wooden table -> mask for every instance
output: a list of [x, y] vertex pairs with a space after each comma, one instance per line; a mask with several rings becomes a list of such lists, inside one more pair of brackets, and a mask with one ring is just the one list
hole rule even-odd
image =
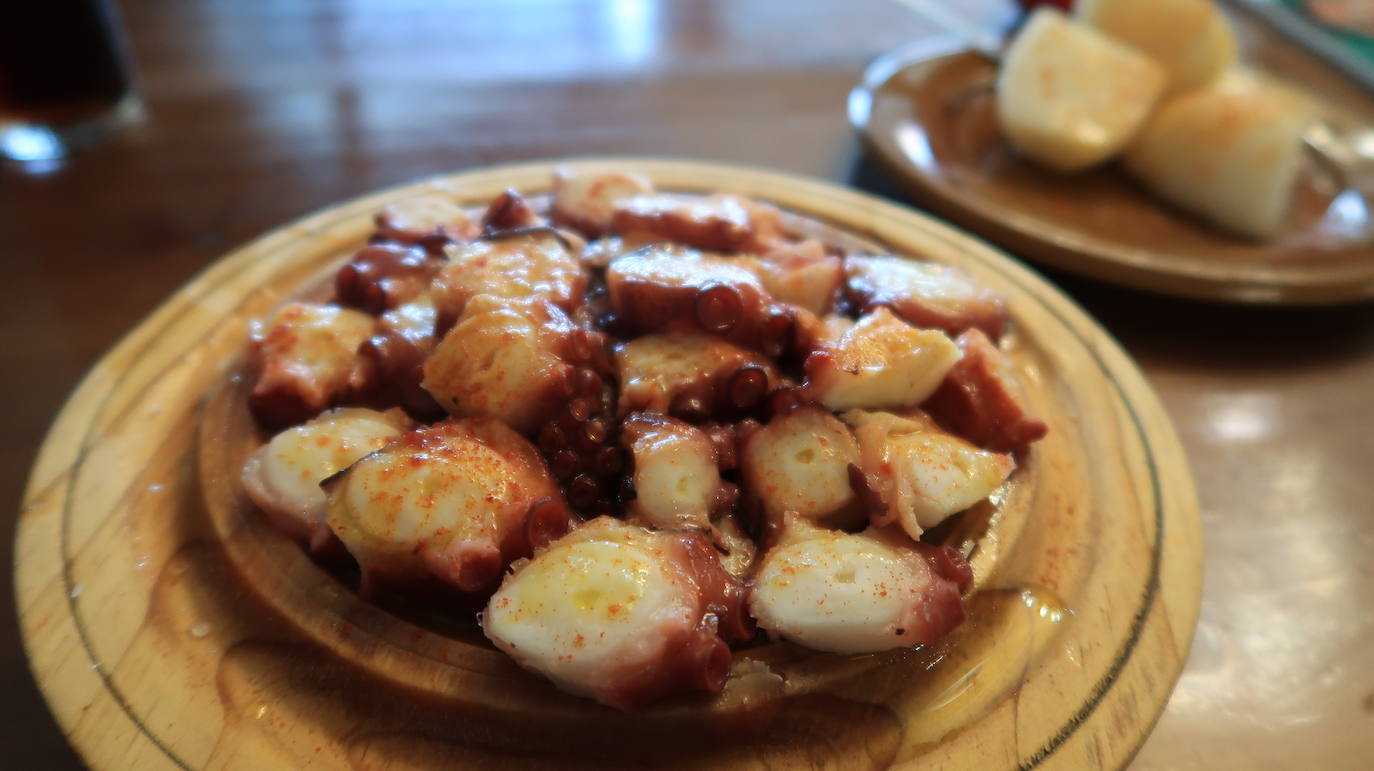
[[[841, 180], [887, 195], [896, 189], [865, 163], [843, 117], [844, 96], [868, 59], [932, 30], [885, 0], [774, 3], [763, 0], [550, 0], [517, 4], [491, 0], [443, 8], [413, 2], [291, 3], [142, 1], [123, 4], [137, 75], [151, 117], [146, 125], [55, 170], [34, 174], [0, 170], [0, 249], [7, 279], [0, 285], [0, 339], [6, 340], [0, 433], [0, 511], [15, 512], [34, 449], [69, 389], [105, 349], [176, 287], [235, 244], [319, 206], [414, 177], [507, 160], [596, 153], [658, 153], [747, 162]], [[1374, 306], [1299, 311], [1228, 308], [1148, 297], [1052, 274], [1120, 339], [1162, 394], [1189, 451], [1203, 504], [1208, 556], [1202, 615], [1189, 667], [1135, 768], [1358, 768], [1374, 760], [1374, 482]], [[10, 768], [59, 768], [77, 765], [27, 675], [11, 606], [0, 640], [0, 741]], [[1248, 28], [1243, 37], [1260, 58], [1343, 99], [1365, 98], [1263, 30]], [[995, 0], [978, 0], [973, 11], [990, 24], [1006, 23], [1010, 11]]]

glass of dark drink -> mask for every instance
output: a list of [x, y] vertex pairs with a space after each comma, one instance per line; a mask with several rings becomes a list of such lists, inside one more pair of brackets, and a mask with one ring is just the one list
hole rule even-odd
[[73, 148], [95, 142], [117, 128], [138, 119], [142, 109], [132, 88], [115, 12], [110, 0], [0, 0], [0, 158], [27, 163], [60, 160]]

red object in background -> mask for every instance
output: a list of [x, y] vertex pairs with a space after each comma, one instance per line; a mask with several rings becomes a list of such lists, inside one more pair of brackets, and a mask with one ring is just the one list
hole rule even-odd
[[1072, 10], [1073, 0], [1018, 0], [1019, 5], [1027, 12], [1041, 6], [1051, 6], [1066, 11]]

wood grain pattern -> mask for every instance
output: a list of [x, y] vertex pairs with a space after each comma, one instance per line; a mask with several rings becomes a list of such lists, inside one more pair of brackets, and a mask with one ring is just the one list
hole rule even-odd
[[[243, 350], [246, 325], [362, 242], [379, 203], [437, 183], [477, 202], [511, 185], [532, 192], [547, 186], [549, 164], [498, 167], [375, 194], [308, 217], [239, 250], [201, 274], [114, 348], [88, 376], [60, 415], [33, 471], [19, 533], [18, 591], [23, 629], [35, 670], [59, 721], [86, 760], [100, 768], [414, 767], [440, 765], [541, 767], [577, 758], [590, 768], [673, 760], [680, 765], [876, 767], [956, 763], [986, 767], [1120, 767], [1130, 758], [1162, 709], [1188, 649], [1198, 607], [1201, 549], [1195, 497], [1181, 448], [1155, 397], [1119, 348], [1069, 300], [1021, 267], [950, 229], [892, 205], [826, 184], [760, 170], [677, 161], [588, 161], [643, 170], [668, 189], [728, 190], [775, 201], [794, 213], [898, 252], [959, 264], [1006, 295], [1016, 328], [1014, 358], [1053, 429], [1009, 493], [974, 559], [982, 580], [970, 623], [938, 651], [852, 658], [819, 656], [784, 645], [763, 645], [735, 657], [764, 661], [784, 679], [762, 695], [733, 687], [711, 704], [676, 704], [627, 717], [561, 694], [479, 643], [472, 631], [421, 618], [403, 619], [365, 602], [253, 516], [237, 492], [232, 470], [254, 438], [242, 412], [241, 383], [224, 385]], [[1059, 603], [1073, 611], [1065, 620], [1052, 620]]]
[[[890, 53], [872, 63], [850, 100], [850, 117], [871, 151], [925, 206], [1039, 262], [1109, 282], [1187, 297], [1265, 304], [1329, 304], [1374, 297], [1374, 221], [1364, 194], [1311, 163], [1298, 180], [1285, 229], [1271, 242], [1255, 242], [1232, 236], [1173, 208], [1146, 192], [1115, 164], [1067, 175], [1053, 173], [1019, 156], [1001, 134], [992, 97], [996, 65], [954, 46], [922, 41]], [[1340, 131], [1374, 123], [1374, 109], [1326, 104], [1325, 117]]]

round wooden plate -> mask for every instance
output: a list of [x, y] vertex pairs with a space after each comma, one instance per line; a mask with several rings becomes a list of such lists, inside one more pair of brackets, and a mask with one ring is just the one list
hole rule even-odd
[[[1262, 243], [1231, 236], [1164, 204], [1137, 185], [1115, 164], [1072, 175], [1055, 174], [1020, 157], [1003, 137], [997, 124], [993, 94], [996, 67], [981, 56], [940, 41], [924, 41], [895, 50], [872, 62], [849, 100], [849, 118], [874, 156], [924, 206], [1030, 259], [1108, 282], [1187, 297], [1238, 302], [1307, 305], [1341, 303], [1374, 297], [1374, 204], [1354, 189], [1345, 189], [1313, 165], [1303, 171], [1287, 223], [1278, 239]], [[1328, 115], [1337, 127], [1352, 124], [1350, 115]]]
[[1123, 767], [1163, 709], [1188, 650], [1200, 602], [1201, 542], [1195, 493], [1182, 450], [1157, 398], [1111, 338], [1067, 298], [1031, 272], [972, 238], [909, 210], [830, 184], [758, 169], [691, 162], [626, 158], [579, 160], [565, 165], [637, 169], [666, 189], [734, 192], [777, 203], [794, 221], [854, 248], [874, 248], [958, 264], [1009, 298], [1011, 354], [1035, 408], [1052, 426], [993, 505], [969, 511], [949, 537], [968, 541], [979, 581], [966, 624], [933, 649], [854, 657], [820, 655], [785, 644], [763, 644], [737, 653], [724, 695], [708, 701], [670, 703], [628, 716], [561, 693], [485, 645], [475, 627], [429, 611], [361, 602], [343, 575], [326, 571], [255, 515], [236, 485], [238, 463], [259, 438], [243, 407], [241, 371], [247, 323], [322, 276], [367, 238], [371, 214], [385, 202], [440, 187], [476, 204], [511, 186], [531, 194], [547, 190], [552, 163], [530, 163], [469, 172], [374, 194], [307, 217], [228, 255], [172, 297], [95, 366], [58, 417], [33, 469], [19, 526], [16, 568], [21, 623], [32, 666], [59, 723], [87, 762], [100, 768], [718, 767]]

